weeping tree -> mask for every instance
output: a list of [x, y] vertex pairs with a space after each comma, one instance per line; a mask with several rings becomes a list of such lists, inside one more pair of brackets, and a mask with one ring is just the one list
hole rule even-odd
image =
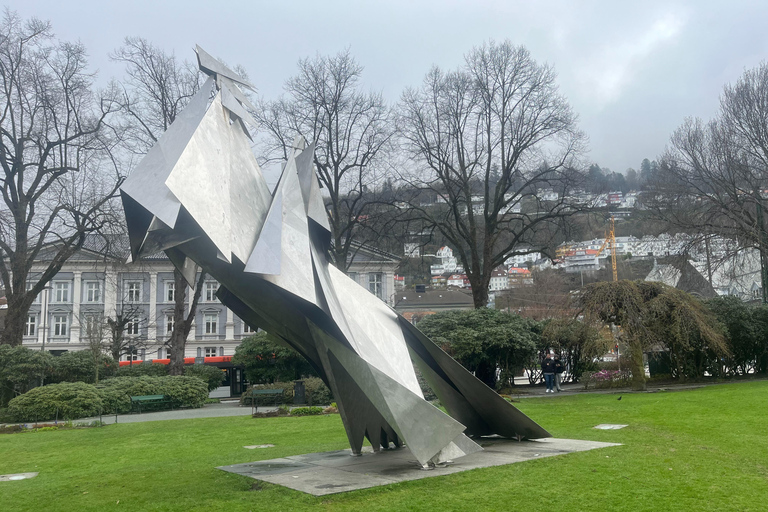
[[[660, 283], [622, 280], [617, 282], [601, 282], [588, 285], [581, 296], [582, 313], [590, 319], [620, 327], [622, 340], [628, 348], [633, 388], [643, 390], [646, 386], [643, 353], [651, 349], [667, 351], [679, 378], [702, 375], [707, 361], [711, 362], [729, 354], [723, 329], [709, 309], [699, 300], [687, 293]], [[687, 367], [692, 364], [693, 369]]]

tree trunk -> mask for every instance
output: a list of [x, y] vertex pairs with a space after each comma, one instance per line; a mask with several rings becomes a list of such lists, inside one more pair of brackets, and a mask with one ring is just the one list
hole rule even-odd
[[475, 376], [480, 380], [491, 388], [495, 390], [496, 382], [496, 367], [483, 359], [478, 365], [475, 371]]
[[[178, 330], [175, 323], [173, 334], [172, 332], [170, 343], [170, 352], [169, 375], [183, 375], [184, 371], [184, 361], [186, 342], [186, 337], [181, 326]], [[183, 325], [183, 317], [181, 322]]]
[[628, 343], [630, 368], [632, 373], [632, 388], [635, 390], [646, 390], [646, 386], [645, 369], [643, 361], [643, 350], [641, 345], [638, 341], [634, 340]]
[[470, 281], [472, 296], [475, 309], [481, 309], [487, 307], [489, 294], [488, 290], [490, 282], [490, 273], [488, 276], [478, 275], [475, 273], [467, 273]]
[[175, 302], [174, 307], [174, 325], [170, 340], [170, 352], [169, 375], [183, 375], [185, 350], [186, 346], [185, 319], [186, 292], [187, 284], [182, 275], [177, 269], [174, 269]]
[[8, 307], [5, 319], [5, 326], [0, 339], [0, 344], [6, 344], [12, 346], [20, 346], [22, 343], [24, 329], [28, 314], [29, 306], [25, 307], [16, 301], [8, 302]]
[[193, 296], [191, 300], [189, 311], [185, 318], [186, 294], [186, 290], [187, 284], [181, 273], [175, 269], [174, 273], [175, 291], [176, 289], [174, 311], [174, 326], [170, 341], [171, 353], [169, 368], [169, 375], [183, 375], [184, 371], [184, 358], [187, 338], [189, 334], [195, 317], [197, 305], [201, 295], [205, 281], [206, 273], [202, 271], [196, 284]]

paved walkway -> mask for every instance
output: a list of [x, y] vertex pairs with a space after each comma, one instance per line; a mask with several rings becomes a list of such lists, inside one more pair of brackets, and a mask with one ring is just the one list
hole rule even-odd
[[[241, 416], [249, 416], [251, 413], [251, 407], [240, 407], [237, 401], [214, 404], [206, 404], [202, 408], [186, 409], [180, 409], [169, 411], [146, 412], [142, 413], [111, 415], [103, 415], [101, 419], [105, 424], [142, 422], [168, 420], [218, 417]], [[75, 423], [86, 423], [99, 420], [99, 417], [94, 417], [79, 420], [75, 420]], [[259, 411], [265, 411], [270, 408], [260, 407]]]

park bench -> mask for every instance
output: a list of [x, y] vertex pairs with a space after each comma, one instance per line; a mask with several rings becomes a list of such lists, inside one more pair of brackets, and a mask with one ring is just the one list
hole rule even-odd
[[142, 406], [152, 406], [157, 405], [170, 404], [173, 410], [172, 400], [165, 395], [145, 395], [143, 396], [130, 396], [132, 407], [132, 412], [137, 411], [140, 415]]
[[282, 387], [281, 389], [255, 389], [251, 391], [252, 414], [258, 411], [258, 405], [256, 401], [257, 396], [274, 396], [274, 405], [278, 405], [277, 404], [279, 397], [283, 395], [283, 391]]

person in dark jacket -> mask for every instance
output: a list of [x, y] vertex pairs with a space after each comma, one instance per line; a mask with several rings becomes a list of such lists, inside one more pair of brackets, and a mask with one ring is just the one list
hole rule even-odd
[[555, 371], [555, 362], [553, 358], [551, 353], [547, 352], [546, 356], [544, 360], [541, 364], [541, 368], [543, 373], [546, 385], [546, 393], [554, 393], [553, 386]]
[[555, 376], [554, 383], [558, 393], [562, 391], [561, 386], [562, 375], [565, 368], [561, 360], [558, 355], [554, 355], [555, 372]]

